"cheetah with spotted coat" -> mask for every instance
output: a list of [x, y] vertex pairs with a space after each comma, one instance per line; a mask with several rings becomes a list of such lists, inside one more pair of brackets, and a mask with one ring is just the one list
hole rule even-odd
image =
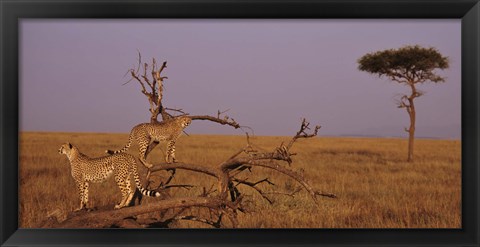
[[[165, 161], [168, 163], [176, 162], [175, 153], [175, 144], [177, 140], [181, 135], [184, 129], [191, 124], [191, 118], [187, 116], [181, 116], [158, 123], [143, 123], [135, 126], [131, 130], [127, 144], [121, 149], [116, 151], [106, 150], [106, 153], [113, 154], [123, 153], [128, 150], [134, 139], [139, 146], [139, 160], [148, 168], [152, 168], [154, 164], [147, 163], [146, 158], [153, 148], [161, 141], [167, 141], [167, 146], [166, 150]], [[150, 142], [154, 142], [155, 144], [149, 148]]]
[[117, 154], [98, 158], [91, 158], [80, 152], [77, 147], [69, 143], [65, 143], [60, 147], [59, 152], [61, 154], [65, 154], [70, 161], [71, 169], [71, 174], [75, 181], [79, 192], [80, 200], [80, 207], [74, 211], [82, 210], [87, 207], [89, 182], [93, 182], [96, 183], [105, 181], [113, 174], [116, 182], [121, 191], [122, 197], [121, 202], [113, 208], [117, 209], [128, 206], [133, 198], [135, 190], [131, 186], [131, 175], [133, 175], [136, 186], [143, 195], [154, 197], [158, 197], [162, 194], [158, 192], [147, 190], [141, 186], [134, 156], [126, 153]]

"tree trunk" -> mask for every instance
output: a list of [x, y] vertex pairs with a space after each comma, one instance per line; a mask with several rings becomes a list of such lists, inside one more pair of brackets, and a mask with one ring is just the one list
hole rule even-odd
[[160, 122], [158, 120], [158, 113], [152, 113], [150, 119], [150, 123], [156, 123]]
[[413, 106], [413, 100], [411, 104], [412, 107], [410, 113], [410, 121], [409, 134], [408, 153], [408, 157], [407, 161], [409, 162], [413, 162], [414, 144], [415, 123], [415, 110]]
[[413, 162], [414, 144], [415, 123], [416, 119], [416, 113], [414, 103], [414, 99], [419, 96], [418, 95], [418, 94], [415, 87], [413, 83], [410, 84], [412, 90], [412, 94], [411, 95], [408, 99], [409, 103], [409, 105], [407, 108], [408, 114], [409, 112], [410, 121], [410, 125], [408, 130], [409, 134], [408, 151], [408, 156], [407, 161], [409, 162]]

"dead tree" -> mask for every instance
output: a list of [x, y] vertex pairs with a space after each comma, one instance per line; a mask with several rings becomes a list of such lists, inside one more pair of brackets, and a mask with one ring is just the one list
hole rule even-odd
[[[167, 61], [164, 61], [161, 66], [158, 66], [156, 61], [153, 57], [151, 64], [145, 63], [142, 64], [141, 54], [139, 52], [138, 57], [138, 64], [137, 68], [133, 68], [128, 71], [132, 78], [124, 84], [124, 85], [135, 79], [141, 87], [141, 91], [147, 98], [150, 106], [149, 111], [151, 115], [150, 122], [158, 122], [158, 116], [161, 115], [163, 121], [175, 116], [175, 114], [185, 115], [189, 114], [181, 109], [176, 109], [165, 107], [162, 101], [163, 99], [164, 83], [168, 77], [161, 75], [167, 67]], [[221, 115], [227, 111], [218, 111], [217, 116], [203, 115], [192, 115], [189, 117], [193, 120], [205, 120], [215, 122], [224, 125], [232, 126], [237, 129], [241, 127], [234, 119], [227, 116], [223, 116]]]
[[[318, 196], [336, 198], [335, 194], [317, 191], [313, 188], [303, 174], [291, 168], [292, 156], [297, 154], [289, 152], [291, 148], [298, 139], [315, 137], [321, 126], [317, 126], [308, 134], [309, 124], [304, 118], [299, 130], [293, 137], [287, 145], [281, 144], [269, 152], [261, 152], [254, 148], [247, 133], [247, 145], [220, 164], [214, 167], [196, 164], [180, 163], [163, 163], [157, 164], [151, 169], [152, 173], [171, 169], [192, 171], [201, 176], [213, 177], [215, 182], [209, 190], [204, 187], [202, 192], [197, 197], [171, 197], [152, 203], [124, 208], [116, 210], [109, 209], [90, 212], [79, 212], [69, 215], [66, 220], [59, 222], [55, 218], [45, 222], [41, 227], [62, 228], [83, 227], [96, 228], [119, 227], [137, 228], [150, 227], [167, 227], [173, 222], [184, 220], [200, 222], [217, 228], [222, 227], [238, 227], [237, 212], [250, 213], [243, 199], [247, 193], [244, 189], [249, 188], [254, 192], [258, 193], [267, 201], [272, 204], [272, 195], [281, 194], [293, 197], [302, 189], [306, 190], [314, 202], [318, 204]], [[257, 167], [267, 168], [287, 176], [296, 181], [301, 186], [293, 192], [266, 191], [258, 185], [265, 184], [275, 188], [275, 184], [268, 177], [254, 182], [238, 176], [246, 171], [253, 173], [257, 172]], [[189, 208], [207, 208], [210, 213], [208, 217], [192, 214]], [[156, 212], [163, 212], [161, 219], [141, 219], [136, 216]], [[168, 190], [176, 185], [161, 185], [159, 191], [167, 194]], [[178, 185], [182, 187], [187, 185]]]
[[[41, 227], [64, 228], [82, 227], [97, 228], [120, 227], [136, 228], [153, 227], [169, 227], [172, 223], [182, 220], [197, 221], [217, 228], [224, 227], [238, 227], [237, 212], [248, 213], [247, 203], [243, 199], [246, 194], [245, 187], [256, 193], [270, 203], [273, 203], [272, 195], [279, 194], [293, 197], [302, 189], [306, 190], [313, 200], [318, 204], [317, 197], [321, 196], [335, 198], [334, 194], [321, 192], [314, 189], [301, 172], [296, 171], [281, 163], [293, 164], [292, 156], [296, 154], [289, 152], [292, 146], [299, 138], [310, 138], [316, 136], [321, 126], [317, 126], [308, 134], [309, 123], [303, 119], [299, 130], [287, 144], [281, 144], [270, 152], [261, 152], [252, 146], [247, 133], [247, 146], [237, 152], [223, 162], [213, 167], [204, 165], [183, 163], [160, 163], [149, 169], [147, 175], [147, 184], [151, 174], [163, 171], [172, 171], [171, 176], [164, 181], [160, 181], [156, 190], [164, 195], [162, 199], [156, 202], [114, 210], [110, 207], [92, 212], [76, 212], [64, 217], [58, 217], [58, 213], [50, 215], [56, 216], [43, 223]], [[149, 110], [151, 114], [150, 122], [158, 122], [158, 116], [162, 115], [162, 122], [178, 115], [188, 115], [181, 109], [173, 109], [165, 107], [162, 102], [163, 96], [163, 84], [166, 77], [161, 74], [167, 66], [167, 61], [163, 62], [161, 66], [157, 66], [155, 59], [149, 64], [141, 62], [141, 56], [139, 53], [138, 68], [129, 70], [132, 79], [138, 82], [142, 88], [142, 92], [148, 99], [150, 106]], [[205, 186], [199, 195], [190, 197], [173, 197], [170, 188], [191, 188], [195, 185], [187, 184], [173, 184], [172, 179], [176, 170], [186, 170], [194, 172], [202, 179], [210, 177], [215, 181], [208, 190]], [[273, 190], [267, 191], [261, 185], [267, 184], [275, 189], [275, 184], [268, 178], [264, 178], [257, 181], [249, 181], [248, 178], [242, 177], [247, 171], [253, 173], [258, 171], [257, 167], [269, 169], [285, 175], [296, 181], [301, 186], [293, 192], [285, 192]], [[227, 116], [222, 116], [225, 112], [218, 111], [217, 116], [203, 115], [188, 116], [193, 120], [205, 120], [238, 128], [242, 128], [234, 119]], [[195, 213], [194, 209], [208, 209], [208, 214]], [[150, 152], [158, 143], [152, 142], [148, 148]], [[152, 217], [138, 217], [143, 215], [152, 215]], [[137, 201], [140, 205], [141, 198]]]
[[[167, 61], [165, 61], [159, 66], [158, 66], [155, 58], [153, 58], [151, 64], [146, 63], [142, 63], [142, 57], [140, 51], [138, 54], [138, 64], [136, 68], [132, 68], [128, 72], [131, 76], [130, 80], [123, 84], [124, 85], [133, 80], [137, 82], [141, 87], [142, 94], [145, 95], [149, 103], [150, 121], [152, 123], [159, 122], [158, 118], [159, 114], [162, 117], [162, 121], [166, 121], [178, 115], [188, 115], [193, 120], [206, 120], [225, 125], [231, 126], [237, 129], [242, 127], [232, 118], [224, 114], [226, 111], [217, 110], [217, 116], [203, 115], [191, 115], [181, 109], [177, 109], [165, 107], [163, 103], [164, 81], [169, 78], [162, 74], [167, 67]], [[155, 141], [149, 144], [146, 154], [150, 153], [159, 143]], [[169, 178], [163, 183], [168, 184], [173, 178], [175, 174], [175, 169], [170, 169], [171, 174]], [[150, 168], [146, 176], [148, 182], [151, 174]], [[141, 199], [141, 195], [137, 193], [136, 197]], [[244, 126], [242, 126], [248, 128], [250, 127]]]

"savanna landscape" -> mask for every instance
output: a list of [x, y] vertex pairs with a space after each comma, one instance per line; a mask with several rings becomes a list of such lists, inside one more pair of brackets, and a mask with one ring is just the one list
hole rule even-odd
[[[250, 228], [461, 228], [461, 142], [457, 140], [416, 139], [415, 163], [406, 162], [405, 155], [407, 140], [398, 138], [364, 138], [324, 137], [320, 136], [297, 141], [291, 151], [296, 153], [290, 168], [303, 172], [312, 186], [320, 190], [334, 193], [338, 198], [319, 198], [316, 205], [303, 189], [291, 195], [272, 193], [276, 192], [293, 193], [300, 185], [290, 178], [270, 170], [254, 167], [257, 171], [247, 174], [251, 181], [267, 178], [276, 185], [261, 184], [260, 189], [271, 192], [272, 205], [263, 199], [253, 188], [245, 189], [246, 198], [254, 203], [251, 213], [238, 213], [239, 227]], [[110, 148], [121, 148], [129, 134], [95, 133], [66, 133], [24, 132], [20, 134], [19, 200], [19, 227], [24, 228], [37, 228], [49, 216], [65, 217], [78, 206], [78, 195], [67, 158], [57, 152], [62, 143], [69, 141], [78, 146], [81, 151], [93, 157], [105, 155], [103, 151]], [[177, 143], [177, 158], [182, 162], [216, 166], [247, 144], [245, 136], [199, 135], [182, 136]], [[120, 198], [120, 192], [111, 178], [108, 182], [90, 185], [90, 203], [97, 208], [113, 208]], [[169, 191], [177, 196], [193, 196], [201, 194], [203, 188], [210, 188], [214, 181], [187, 171], [176, 173], [173, 184], [193, 184], [193, 188], [175, 188]], [[265, 149], [271, 149], [289, 140], [288, 136], [255, 136], [250, 138], [253, 144]], [[159, 145], [148, 157], [153, 163], [163, 161], [165, 145]], [[202, 223], [187, 221], [179, 221], [168, 227], [211, 227]], [[144, 183], [146, 169], [139, 164], [139, 174]], [[142, 203], [153, 203], [158, 198], [145, 198]], [[137, 156], [135, 144], [129, 152]], [[157, 174], [164, 178], [168, 176], [167, 172]], [[161, 180], [152, 176], [152, 180]]]
[[[376, 228], [462, 228], [461, 72], [460, 67], [460, 22], [391, 23], [380, 32], [368, 22], [296, 22], [287, 25], [269, 21], [254, 24], [244, 22], [148, 22], [129, 23], [79, 23], [75, 26], [52, 23], [26, 23], [22, 36], [26, 42], [24, 54], [38, 54], [21, 60], [26, 62], [22, 93], [19, 141], [19, 228]], [[115, 54], [96, 57], [97, 62], [77, 50], [79, 59], [70, 62], [70, 50], [61, 50], [65, 45], [52, 45], [52, 40], [63, 40], [74, 44], [83, 39], [100, 53]], [[137, 57], [132, 66], [130, 58], [117, 57], [116, 48], [124, 50], [133, 45], [143, 45], [150, 55], [162, 51], [173, 60], [174, 66], [167, 71], [167, 61], [159, 62], [153, 57], [144, 59], [137, 46]], [[171, 38], [152, 43], [147, 40], [129, 40], [123, 32], [109, 31], [130, 26], [140, 33], [150, 30], [164, 30]], [[33, 40], [40, 40], [60, 57], [48, 63], [38, 60], [45, 51]], [[140, 177], [136, 191], [124, 178], [133, 174], [136, 166]], [[129, 66], [122, 79], [110, 77]], [[355, 45], [338, 42], [356, 37]], [[373, 32], [386, 38], [375, 39], [367, 32]], [[459, 35], [447, 35], [444, 26]], [[412, 38], [412, 32], [426, 34], [421, 37]], [[99, 45], [105, 39], [113, 40], [107, 45]], [[58, 39], [48, 39], [45, 30]], [[433, 28], [432, 37], [424, 32]], [[358, 32], [357, 36], [347, 36], [354, 31]], [[93, 183], [108, 177], [106, 182]]]

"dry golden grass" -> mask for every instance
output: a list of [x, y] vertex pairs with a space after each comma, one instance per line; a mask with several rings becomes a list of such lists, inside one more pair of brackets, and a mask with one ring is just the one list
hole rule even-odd
[[[292, 169], [298, 170], [303, 169], [312, 186], [322, 191], [337, 194], [337, 199], [320, 197], [316, 206], [304, 190], [292, 197], [273, 194], [274, 204], [270, 205], [251, 189], [245, 188], [248, 200], [255, 201], [255, 212], [248, 214], [239, 214], [240, 227], [253, 228], [461, 228], [461, 141], [445, 140], [415, 140], [415, 163], [406, 163], [407, 140], [402, 139], [321, 137], [299, 140], [291, 150], [299, 154], [293, 157]], [[58, 153], [59, 145], [68, 141], [78, 146], [82, 152], [93, 157], [104, 155], [104, 150], [122, 148], [128, 138], [127, 134], [65, 133], [28, 133], [20, 133], [19, 202], [19, 227], [24, 228], [36, 227], [50, 213], [58, 209], [67, 213], [78, 207], [79, 199], [66, 157]], [[182, 137], [177, 144], [177, 158], [183, 162], [215, 166], [246, 145], [245, 136], [234, 136], [192, 135]], [[120, 193], [113, 180], [100, 184], [93, 184], [90, 188], [90, 206], [113, 206], [120, 198]], [[250, 181], [267, 177], [275, 183], [276, 187], [263, 186], [263, 190], [294, 191], [299, 184], [281, 174], [255, 167], [256, 173], [250, 176]], [[190, 172], [178, 171], [174, 181], [179, 184], [186, 183], [198, 185], [191, 190], [177, 189], [171, 191], [178, 195], [198, 195], [203, 186], [209, 187], [214, 181]], [[288, 141], [290, 137], [254, 137], [251, 141], [258, 146], [271, 151], [283, 141]], [[149, 160], [160, 163], [163, 159], [164, 145], [159, 145], [149, 156]], [[173, 227], [206, 227], [193, 222], [182, 221]], [[137, 146], [133, 145], [128, 152], [137, 156]], [[139, 165], [140, 175], [144, 178], [145, 170]], [[144, 203], [150, 202], [156, 198], [147, 198]], [[166, 176], [167, 172], [159, 175]]]

